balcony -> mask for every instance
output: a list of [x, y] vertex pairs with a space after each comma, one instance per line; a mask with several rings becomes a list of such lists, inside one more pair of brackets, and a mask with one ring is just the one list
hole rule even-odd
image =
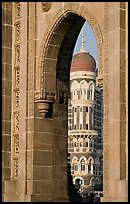
[[68, 135], [86, 135], [90, 136], [95, 137], [98, 135], [98, 131], [96, 130], [69, 130], [68, 133]]

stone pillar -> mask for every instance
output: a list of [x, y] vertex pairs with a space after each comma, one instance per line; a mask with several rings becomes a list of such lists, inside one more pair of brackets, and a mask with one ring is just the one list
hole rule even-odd
[[9, 181], [11, 176], [11, 111], [12, 103], [11, 105], [12, 98], [11, 100], [12, 95], [11, 91], [12, 83], [12, 2], [3, 2], [1, 3], [2, 9], [2, 199], [3, 203], [5, 201], [5, 197], [4, 195], [6, 194], [5, 187], [5, 181]]
[[104, 125], [103, 138], [104, 136], [103, 145], [104, 145], [103, 149], [104, 155], [103, 154], [104, 165], [104, 177], [103, 175], [104, 180], [103, 185], [104, 191], [102, 201], [104, 202], [111, 201], [116, 202], [121, 201], [125, 202], [128, 198], [128, 182], [126, 178], [126, 154], [127, 156], [126, 147], [126, 94], [126, 74], [126, 47], [125, 49], [126, 41], [126, 2], [117, 2], [115, 3], [105, 3], [105, 7], [104, 28], [105, 34], [104, 38], [105, 42], [104, 59], [104, 112]]

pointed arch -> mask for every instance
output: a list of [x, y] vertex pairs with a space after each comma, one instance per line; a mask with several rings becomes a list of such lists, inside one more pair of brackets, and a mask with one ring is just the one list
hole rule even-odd
[[82, 162], [82, 161], [86, 163], [87, 161], [86, 157], [85, 156], [81, 156], [83, 157], [80, 157], [79, 161]]
[[70, 90], [72, 99], [74, 100], [78, 99], [78, 95], [79, 83], [75, 80], [74, 80], [71, 85]]
[[78, 176], [74, 177], [73, 181], [75, 185], [75, 181], [78, 179], [82, 181], [82, 185], [84, 185], [84, 180], [81, 176]]
[[75, 155], [72, 160], [72, 164], [73, 163], [76, 161], [77, 163], [78, 159]]
[[90, 185], [93, 186], [94, 186], [95, 182], [95, 177], [93, 175], [90, 179]]
[[86, 99], [87, 97], [88, 83], [84, 80], [83, 80], [79, 83], [80, 95], [80, 99]]
[[88, 86], [90, 87], [88, 88], [89, 94], [89, 98], [90, 100], [94, 100], [94, 95], [95, 89], [95, 85], [93, 81], [90, 81]]
[[[60, 50], [61, 45], [66, 35], [74, 23], [77, 18], [77, 20], [79, 19], [78, 23], [77, 32], [73, 40], [73, 48], [70, 49], [70, 55], [72, 58], [73, 49], [79, 32], [86, 19], [88, 23], [89, 23], [95, 35], [96, 41], [97, 41], [98, 55], [98, 69], [101, 74], [102, 74], [103, 54], [103, 39], [102, 35], [101, 30], [96, 20], [93, 15], [88, 8], [84, 8], [84, 7], [81, 2], [80, 7], [76, 5], [75, 3], [73, 7], [71, 4], [65, 4], [64, 8], [60, 9], [59, 11], [53, 19], [54, 19], [50, 26], [44, 34], [41, 47], [40, 49], [40, 53], [38, 57], [38, 61], [36, 71], [36, 86], [35, 99], [47, 97], [48, 91], [50, 91], [53, 98], [55, 98], [56, 91], [57, 87], [56, 86], [58, 85], [54, 84], [51, 88], [47, 83], [47, 79], [51, 80], [52, 77], [56, 77], [57, 63], [58, 57]], [[55, 44], [55, 38], [58, 32], [59, 33], [60, 33], [62, 28], [66, 22], [70, 22], [69, 23], [64, 30], [64, 32], [57, 42], [56, 46]], [[51, 64], [50, 69], [51, 69], [48, 73], [48, 64]], [[52, 76], [52, 70], [53, 68], [53, 74], [55, 71], [55, 75]], [[68, 21], [70, 17], [71, 21]]]
[[94, 163], [94, 159], [91, 155], [88, 159], [88, 162], [90, 162]]

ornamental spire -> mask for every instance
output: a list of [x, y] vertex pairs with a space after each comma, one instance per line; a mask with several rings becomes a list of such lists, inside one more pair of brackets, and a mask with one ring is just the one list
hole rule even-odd
[[84, 33], [84, 31], [82, 31], [82, 42], [80, 50], [80, 52], [87, 52], [88, 53], [85, 48]]

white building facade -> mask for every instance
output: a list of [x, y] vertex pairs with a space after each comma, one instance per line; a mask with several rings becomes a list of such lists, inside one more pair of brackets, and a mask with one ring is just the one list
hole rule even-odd
[[70, 156], [71, 172], [73, 178], [73, 182], [80, 191], [85, 192], [89, 192], [95, 190], [100, 190], [102, 183], [102, 172], [103, 168], [102, 163], [103, 156], [102, 151], [102, 145], [103, 141], [102, 134], [103, 105], [103, 97], [102, 90], [96, 86], [96, 63], [93, 57], [85, 50], [84, 45], [84, 38], [82, 33], [82, 45], [80, 51], [75, 54], [72, 59], [70, 71], [70, 97], [68, 107], [68, 151]]

